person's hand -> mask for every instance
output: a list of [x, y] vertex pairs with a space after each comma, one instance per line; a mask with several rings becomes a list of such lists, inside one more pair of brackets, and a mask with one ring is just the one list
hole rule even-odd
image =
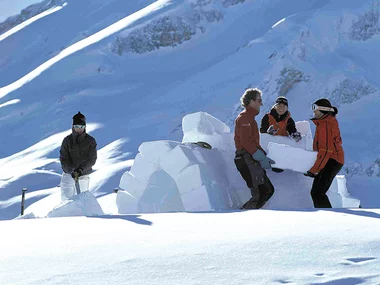
[[271, 164], [276, 164], [274, 163], [276, 162], [271, 159], [267, 157], [264, 158], [264, 159], [260, 161], [260, 163], [262, 167], [262, 168], [266, 169], [270, 169], [271, 168]]
[[273, 125], [269, 125], [271, 126], [267, 129], [267, 133], [270, 135], [275, 135], [277, 132], [277, 130], [275, 130]]
[[291, 137], [297, 142], [299, 142], [302, 138], [301, 134], [300, 132], [296, 132], [292, 134], [291, 133]]
[[314, 178], [316, 177], [316, 174], [313, 173], [309, 171], [308, 170], [305, 174], [304, 172], [304, 175], [309, 177]]
[[71, 175], [73, 179], [77, 179], [81, 176], [83, 175], [83, 172], [82, 168], [76, 168]]

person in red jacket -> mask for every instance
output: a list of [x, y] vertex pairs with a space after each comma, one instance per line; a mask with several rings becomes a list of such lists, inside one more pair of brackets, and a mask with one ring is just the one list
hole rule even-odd
[[234, 138], [236, 150], [234, 162], [238, 170], [248, 186], [251, 190], [252, 198], [243, 205], [241, 209], [254, 209], [261, 208], [270, 198], [274, 192], [274, 188], [268, 177], [267, 177], [265, 169], [269, 169], [274, 162], [266, 156], [265, 152], [260, 145], [260, 141], [258, 126], [255, 117], [260, 111], [260, 107], [263, 105], [261, 96], [262, 92], [256, 88], [250, 88], [245, 91], [240, 100], [244, 109], [238, 116], [235, 121], [235, 127]]
[[338, 109], [332, 106], [329, 100], [322, 98], [313, 103], [312, 108], [314, 112], [314, 117], [311, 121], [316, 125], [316, 129], [313, 144], [313, 150], [318, 152], [316, 161], [309, 171], [304, 175], [314, 178], [311, 194], [315, 208], [332, 208], [331, 204], [326, 194], [332, 183], [334, 178], [342, 168], [344, 163], [344, 151], [342, 147], [342, 140], [336, 115], [338, 113]]

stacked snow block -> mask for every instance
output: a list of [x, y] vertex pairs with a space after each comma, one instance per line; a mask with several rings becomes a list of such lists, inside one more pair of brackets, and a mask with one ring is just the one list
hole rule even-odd
[[225, 209], [230, 207], [231, 203], [226, 186], [229, 183], [220, 183], [225, 178], [221, 176], [219, 172], [208, 166], [208, 161], [219, 159], [223, 163], [222, 158], [218, 155], [219, 151], [215, 149], [210, 150], [202, 148], [197, 145], [189, 144], [182, 144], [178, 142], [168, 141], [157, 141], [155, 142], [145, 142], [139, 148], [139, 152], [130, 171], [125, 173], [121, 179], [119, 187], [126, 191], [118, 191], [117, 198], [117, 202], [119, 213], [145, 212], [201, 211], [207, 211], [215, 209]]
[[297, 143], [293, 138], [286, 136], [275, 136], [264, 133], [265, 134], [260, 134], [260, 143], [264, 150], [268, 153], [268, 146], [270, 142], [274, 143], [286, 145], [291, 147], [296, 148], [312, 151], [313, 144], [313, 140], [310, 127], [310, 123], [306, 121], [301, 121], [296, 123], [297, 130], [301, 133], [302, 139]]

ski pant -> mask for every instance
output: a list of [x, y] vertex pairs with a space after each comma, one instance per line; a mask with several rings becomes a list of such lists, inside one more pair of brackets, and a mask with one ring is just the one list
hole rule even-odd
[[253, 159], [251, 155], [245, 150], [240, 150], [236, 152], [234, 161], [237, 168], [249, 188], [250, 188], [252, 197], [249, 201], [244, 204], [242, 208], [251, 209], [256, 208], [260, 208], [270, 199], [274, 192], [274, 188], [272, 184], [266, 174], [266, 172], [261, 166], [259, 162]]
[[[61, 186], [61, 200], [64, 201], [71, 199], [75, 196], [77, 192], [75, 182], [71, 175], [67, 173], [63, 173], [61, 179], [60, 188]], [[80, 192], [83, 192], [88, 191], [89, 187], [89, 182], [90, 178], [89, 175], [84, 175], [79, 177], [78, 181], [79, 187]]]
[[324, 168], [320, 171], [314, 179], [311, 191], [311, 195], [315, 208], [332, 208], [331, 204], [326, 193], [329, 189], [332, 183], [335, 176], [336, 176], [343, 166], [343, 165], [339, 163], [333, 159], [329, 159], [327, 163]]

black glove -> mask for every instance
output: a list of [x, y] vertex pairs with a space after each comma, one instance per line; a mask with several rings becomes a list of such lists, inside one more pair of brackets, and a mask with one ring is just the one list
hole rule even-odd
[[83, 171], [82, 168], [79, 167], [75, 169], [71, 175], [73, 179], [76, 179], [83, 175]]
[[271, 168], [272, 170], [273, 171], [277, 173], [280, 173], [284, 171], [283, 169], [273, 167]]
[[304, 175], [309, 177], [314, 178], [316, 177], [316, 174], [313, 173], [309, 171], [308, 170], [305, 174], [304, 172]]
[[300, 132], [296, 132], [292, 134], [291, 133], [291, 137], [297, 142], [299, 142], [302, 138], [301, 134]]
[[271, 126], [267, 129], [267, 133], [271, 135], [275, 135], [277, 132], [277, 130], [275, 130], [273, 125], [269, 125]]

